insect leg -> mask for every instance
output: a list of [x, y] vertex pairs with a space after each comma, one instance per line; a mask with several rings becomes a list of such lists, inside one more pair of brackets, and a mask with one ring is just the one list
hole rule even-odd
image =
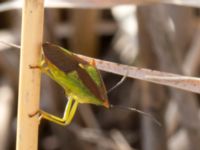
[[73, 98], [71, 97], [69, 97], [68, 103], [67, 103], [63, 117], [61, 120], [63, 122], [58, 123], [62, 125], [66, 125], [70, 124], [74, 116], [78, 106], [79, 102], [78, 101], [74, 101], [74, 104], [73, 102]]
[[40, 119], [45, 119], [60, 125], [64, 125], [62, 126], [66, 125], [65, 122], [66, 121], [62, 118], [55, 116], [44, 111], [41, 110], [39, 111], [40, 115]]
[[76, 110], [78, 104], [75, 101], [73, 105], [73, 100], [70, 96], [68, 102], [69, 103], [67, 103], [63, 117], [61, 118], [53, 115], [41, 110], [39, 111], [40, 115], [40, 119], [45, 119], [60, 125], [68, 125], [71, 121], [72, 120]]
[[69, 99], [67, 103], [63, 117], [63, 118], [58, 117], [53, 115], [41, 110], [39, 111], [40, 115], [40, 119], [45, 119], [60, 125], [67, 125], [66, 122], [66, 116], [69, 116], [70, 110], [70, 109], [72, 105], [73, 100], [70, 98]]
[[29, 68], [32, 69], [38, 69], [42, 70], [43, 66], [45, 63], [45, 62], [46, 61], [42, 60], [39, 65], [29, 65]]
[[65, 118], [66, 116], [66, 124], [70, 124], [74, 116], [78, 106], [79, 102], [77, 101], [75, 101], [70, 111], [68, 117], [66, 114]]
[[44, 73], [48, 75], [48, 76], [54, 80], [55, 78], [51, 73], [49, 70], [50, 69], [46, 66], [39, 66], [41, 65], [33, 66], [29, 65], [30, 69], [39, 69]]
[[41, 69], [41, 66], [37, 65], [35, 66], [29, 65], [29, 68], [32, 69]]

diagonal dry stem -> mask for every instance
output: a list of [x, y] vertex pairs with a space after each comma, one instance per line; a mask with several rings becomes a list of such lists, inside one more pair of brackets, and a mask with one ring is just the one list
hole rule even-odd
[[[120, 75], [124, 75], [128, 70], [127, 77], [128, 77], [146, 81], [169, 86], [184, 90], [200, 94], [200, 78], [194, 77], [186, 76], [170, 73], [153, 70], [149, 69], [141, 68], [125, 65], [120, 64], [112, 62], [100, 60], [101, 59], [95, 59], [97, 68], [103, 71], [104, 71]], [[88, 61], [91, 61], [93, 58], [88, 57], [81, 55], [77, 55], [80, 57]]]
[[[98, 69], [103, 71], [112, 73], [124, 76], [126, 74], [127, 77], [141, 80], [168, 86], [180, 89], [191, 92], [198, 93], [200, 94], [200, 78], [197, 77], [185, 76], [177, 74], [170, 73], [153, 70], [144, 68], [142, 68], [131, 66], [120, 64], [113, 62], [96, 59], [82, 55], [78, 54], [74, 54], [89, 62], [93, 60], [94, 59], [96, 63], [96, 65]], [[12, 44], [5, 42], [0, 41], [0, 43], [5, 44], [11, 47], [18, 48], [20, 48], [20, 46], [13, 44]]]

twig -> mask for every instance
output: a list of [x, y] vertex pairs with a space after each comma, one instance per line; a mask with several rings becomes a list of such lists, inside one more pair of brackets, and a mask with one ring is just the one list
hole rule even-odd
[[[103, 71], [109, 72], [120, 75], [124, 75], [128, 70], [127, 77], [128, 77], [142, 80], [159, 84], [173, 87], [184, 90], [200, 94], [200, 78], [187, 76], [183, 76], [181, 75], [163, 72], [147, 69], [141, 68], [125, 65], [120, 64], [112, 62], [95, 59], [98, 70], [99, 69]], [[81, 55], [77, 55], [80, 57], [88, 61], [91, 61], [93, 58], [88, 57]], [[167, 77], [167, 81], [166, 79]]]
[[23, 12], [22, 19], [22, 32], [21, 43], [20, 70], [19, 86], [18, 109], [17, 135], [17, 145], [16, 150], [34, 150], [38, 149], [38, 131], [39, 119], [35, 117], [31, 118], [30, 119], [29, 115], [39, 109], [40, 85], [40, 70], [31, 70], [29, 67], [30, 64], [35, 65], [39, 63], [41, 55], [41, 49], [43, 33], [43, 23], [44, 5], [43, 0], [24, 0]]
[[[144, 5], [156, 3], [161, 4], [170, 4], [183, 6], [194, 7], [200, 7], [200, 3], [199, 0], [184, 0], [180, 1], [174, 0], [108, 0], [100, 0], [102, 1], [96, 0], [75, 0], [77, 1], [69, 0], [55, 0], [57, 1], [50, 0], [46, 0], [45, 3], [45, 8], [102, 8], [110, 8], [119, 5]], [[19, 0], [18, 1], [14, 1], [1, 3], [0, 8], [0, 12], [2, 12], [17, 9], [21, 9], [22, 7], [22, 2]]]
[[0, 41], [0, 43], [1, 43], [7, 46], [12, 47], [19, 49], [21, 48], [21, 46], [11, 43], [6, 42], [4, 41]]

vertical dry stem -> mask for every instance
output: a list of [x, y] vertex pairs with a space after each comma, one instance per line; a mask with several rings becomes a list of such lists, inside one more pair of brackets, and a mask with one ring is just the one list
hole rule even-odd
[[18, 112], [17, 135], [17, 150], [36, 150], [38, 146], [38, 127], [39, 123], [36, 117], [30, 118], [28, 115], [39, 109], [40, 82], [40, 72], [37, 70], [31, 70], [28, 65], [36, 65], [39, 63], [41, 51], [41, 47], [43, 31], [43, 24], [44, 4], [43, 0], [24, 0], [23, 12], [22, 19], [22, 30], [21, 47], [20, 64], [19, 93]]

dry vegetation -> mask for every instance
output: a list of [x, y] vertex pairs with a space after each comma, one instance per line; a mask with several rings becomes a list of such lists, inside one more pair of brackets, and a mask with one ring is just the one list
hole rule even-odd
[[[130, 66], [121, 67], [111, 63], [106, 66], [107, 62], [97, 61], [97, 65], [99, 69], [103, 70], [102, 75], [108, 90], [120, 80], [120, 76], [109, 73], [112, 72], [124, 75], [128, 69], [128, 77], [120, 87], [109, 93], [109, 97], [110, 103], [137, 108], [151, 114], [163, 124], [161, 128], [150, 119], [133, 112], [115, 109], [108, 110], [101, 107], [86, 105], [81, 105], [72, 124], [65, 127], [60, 126], [47, 121], [42, 121], [40, 125], [39, 136], [39, 150], [111, 150], [200, 150], [200, 138], [199, 95], [194, 93], [200, 93], [200, 87], [199, 78], [191, 78], [191, 76], [198, 77], [200, 73], [200, 13], [198, 0], [191, 2], [184, 0], [178, 5], [167, 5], [168, 1], [164, 0], [164, 4], [160, 4], [159, 0], [151, 0], [156, 3], [145, 5], [141, 5], [145, 0], [140, 2], [140, 5], [136, 5], [109, 8], [110, 4], [97, 2], [90, 5], [85, 0], [81, 3], [74, 3], [74, 7], [61, 0], [56, 2], [58, 5], [53, 6], [50, 0], [46, 3], [46, 7], [70, 7], [70, 9], [58, 9], [50, 8], [45, 10], [44, 22], [44, 41], [49, 41], [58, 44], [71, 50], [74, 52], [103, 60], [125, 64]], [[15, 149], [18, 87], [19, 61], [19, 50], [0, 44], [0, 150], [10, 150]], [[1, 0], [0, 7], [0, 39], [9, 43], [20, 44], [21, 22], [21, 13], [20, 6], [15, 3], [14, 5], [5, 0]], [[66, 101], [63, 90], [55, 83], [46, 76], [42, 76], [41, 91], [41, 108], [56, 115], [62, 115]], [[154, 72], [140, 68], [145, 68], [162, 71], [160, 72]], [[96, 9], [78, 9], [78, 7], [93, 7]], [[186, 90], [185, 92], [172, 87], [177, 87]], [[131, 0], [126, 0], [125, 3], [131, 3]], [[171, 88], [162, 84], [172, 86]], [[107, 9], [99, 9], [98, 7], [105, 8]], [[189, 8], [187, 5], [194, 6]], [[155, 82], [160, 84], [149, 83]], [[111, 0], [110, 3], [115, 2]], [[120, 3], [124, 2], [119, 0]]]

